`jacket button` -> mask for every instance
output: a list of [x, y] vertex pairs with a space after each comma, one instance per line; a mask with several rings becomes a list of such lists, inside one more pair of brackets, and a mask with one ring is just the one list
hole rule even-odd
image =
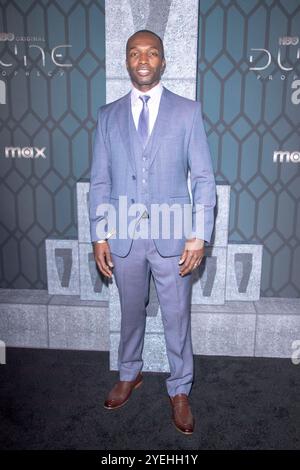
[[135, 201], [132, 197], [131, 199], [131, 203], [134, 203]]
[[132, 175], [132, 179], [135, 180], [136, 179], [135, 175]]

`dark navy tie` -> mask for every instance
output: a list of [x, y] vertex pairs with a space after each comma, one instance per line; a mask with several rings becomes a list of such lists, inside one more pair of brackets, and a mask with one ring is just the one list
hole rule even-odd
[[143, 104], [143, 107], [139, 117], [138, 126], [138, 133], [142, 141], [143, 145], [144, 149], [145, 148], [149, 134], [149, 110], [147, 102], [151, 96], [147, 95], [141, 95], [138, 97], [142, 100]]

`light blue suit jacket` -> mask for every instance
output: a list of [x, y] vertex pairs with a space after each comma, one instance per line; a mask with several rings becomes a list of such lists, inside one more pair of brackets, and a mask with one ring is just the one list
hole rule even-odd
[[[210, 242], [214, 224], [214, 209], [216, 202], [216, 187], [211, 158], [203, 122], [200, 102], [191, 100], [174, 93], [163, 86], [157, 118], [151, 135], [153, 139], [151, 149], [149, 164], [149, 185], [150, 203], [192, 204], [192, 227], [195, 231], [196, 203], [204, 206], [204, 240]], [[118, 218], [119, 204], [118, 197], [127, 195], [128, 207], [134, 200], [137, 204], [136, 195], [135, 162], [130, 132], [131, 104], [130, 92], [118, 100], [100, 107], [98, 111], [96, 131], [93, 146], [93, 155], [90, 179], [89, 208], [91, 241], [95, 241], [100, 238], [96, 231], [97, 223], [104, 219], [106, 215], [97, 215], [98, 204], [109, 203], [113, 205]], [[185, 243], [185, 237], [180, 238], [163, 239], [160, 234], [154, 241], [161, 256], [173, 256], [181, 254]], [[128, 237], [123, 239], [118, 237], [118, 227], [116, 227], [117, 234], [109, 239], [110, 251], [120, 256], [126, 256], [131, 249], [132, 238]], [[192, 201], [190, 197], [187, 180], [190, 169]]]

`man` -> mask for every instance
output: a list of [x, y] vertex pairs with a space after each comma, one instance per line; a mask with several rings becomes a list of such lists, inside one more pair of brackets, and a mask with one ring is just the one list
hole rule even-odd
[[[104, 404], [108, 410], [119, 408], [127, 402], [133, 390], [142, 384], [142, 353], [144, 337], [150, 272], [152, 272], [161, 309], [170, 371], [166, 384], [172, 410], [172, 419], [177, 429], [185, 434], [192, 434], [195, 425], [188, 398], [193, 380], [193, 357], [191, 335], [190, 297], [191, 293], [191, 272], [199, 266], [204, 255], [204, 241], [210, 242], [214, 221], [213, 213], [216, 200], [216, 189], [211, 160], [202, 118], [200, 103], [175, 94], [162, 85], [160, 81], [166, 65], [162, 39], [150, 30], [139, 30], [129, 38], [126, 45], [126, 66], [132, 82], [132, 90], [121, 98], [99, 108], [91, 171], [89, 204], [91, 231], [95, 260], [102, 274], [110, 278], [113, 272], [120, 297], [121, 309], [121, 327], [118, 360], [120, 379], [110, 391]], [[168, 238], [163, 237], [162, 230], [158, 228], [158, 237], [138, 238], [131, 236], [121, 236], [122, 228], [118, 217], [130, 210], [129, 206], [137, 203], [146, 208], [133, 226], [136, 232], [142, 223], [148, 228], [152, 219], [152, 207], [157, 203], [177, 204], [176, 214], [187, 203], [192, 209], [192, 236], [177, 237], [171, 234]], [[110, 215], [99, 213], [99, 205], [111, 204], [116, 213], [116, 225], [103, 236], [100, 227], [102, 222], [107, 225]], [[204, 228], [202, 237], [196, 224], [197, 206], [204, 207]], [[191, 188], [193, 201], [192, 206], [187, 181], [188, 169], [190, 173]], [[121, 203], [121, 196], [126, 196], [126, 204]]]

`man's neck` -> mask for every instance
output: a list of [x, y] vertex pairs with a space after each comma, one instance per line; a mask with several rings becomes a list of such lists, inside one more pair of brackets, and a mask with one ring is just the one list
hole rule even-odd
[[136, 91], [140, 93], [146, 93], [160, 86], [161, 86], [161, 81], [160, 81], [157, 83], [152, 87], [147, 90], [141, 90], [134, 85], [134, 83], [132, 83], [132, 88]]

